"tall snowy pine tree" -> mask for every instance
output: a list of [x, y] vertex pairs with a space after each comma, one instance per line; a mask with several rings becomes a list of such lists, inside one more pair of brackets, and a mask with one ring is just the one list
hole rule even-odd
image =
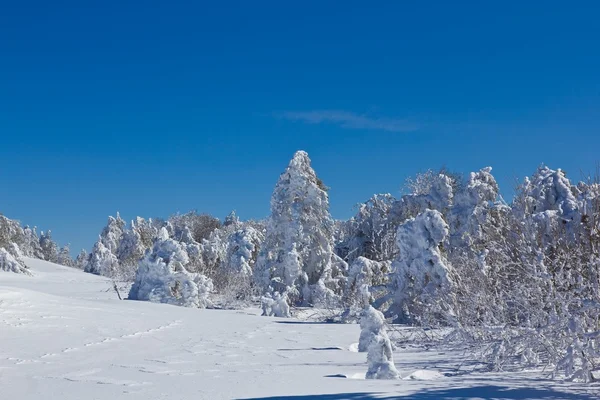
[[257, 265], [255, 276], [258, 284], [265, 290], [271, 289], [280, 292], [286, 292], [291, 301], [306, 305], [324, 304], [336, 300], [343, 283], [340, 277], [348, 265], [333, 253], [333, 221], [330, 215], [327, 189], [311, 167], [311, 162], [306, 152], [298, 150], [280, 177], [271, 198], [271, 214], [267, 226], [266, 236]]

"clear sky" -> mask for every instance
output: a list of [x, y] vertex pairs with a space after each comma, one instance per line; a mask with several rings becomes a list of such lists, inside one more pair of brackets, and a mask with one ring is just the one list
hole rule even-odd
[[504, 192], [510, 196], [516, 179], [532, 174], [540, 163], [566, 170], [571, 178], [579, 180], [581, 171], [593, 171], [600, 158], [600, 6], [598, 2], [292, 1], [29, 1], [2, 2], [0, 22], [0, 213], [42, 229], [51, 228], [59, 243], [71, 242], [73, 251], [91, 247], [108, 216], [119, 210], [124, 218], [161, 216], [196, 209], [222, 218], [234, 208], [242, 219], [267, 217], [272, 187], [296, 149], [305, 149], [311, 156], [314, 168], [330, 188], [331, 212], [336, 219], [350, 217], [355, 204], [383, 191], [398, 195], [405, 178], [425, 169], [444, 166], [465, 173], [491, 164]]

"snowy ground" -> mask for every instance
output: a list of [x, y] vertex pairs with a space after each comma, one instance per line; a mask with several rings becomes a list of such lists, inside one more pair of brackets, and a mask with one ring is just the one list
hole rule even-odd
[[0, 273], [0, 399], [26, 400], [35, 399], [85, 400], [90, 399], [230, 399], [234, 398], [347, 399], [403, 398], [408, 399], [599, 399], [600, 387], [558, 383], [542, 379], [538, 373], [520, 374], [463, 373], [469, 368], [456, 368], [461, 364], [460, 355], [401, 349], [395, 353], [396, 365], [406, 379], [401, 381], [369, 381], [362, 379], [366, 370], [366, 355], [354, 351], [359, 334], [358, 325], [324, 324], [260, 317], [255, 310], [241, 311], [198, 310], [143, 302], [119, 301], [106, 279], [38, 260], [26, 259], [35, 276]]

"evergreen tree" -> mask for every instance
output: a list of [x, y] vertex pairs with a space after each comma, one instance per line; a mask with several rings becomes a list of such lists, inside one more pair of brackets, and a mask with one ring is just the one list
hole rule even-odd
[[291, 299], [304, 304], [313, 304], [334, 299], [341, 287], [339, 276], [348, 266], [333, 253], [333, 221], [329, 213], [329, 203], [327, 189], [311, 167], [311, 162], [306, 151], [297, 151], [286, 169], [281, 175], [271, 198], [271, 214], [267, 226], [266, 236], [259, 259], [257, 270], [257, 282], [265, 291], [270, 287], [281, 293], [286, 292]]
[[71, 257], [70, 252], [70, 248], [69, 244], [66, 244], [66, 245], [62, 247], [58, 253], [56, 263], [62, 265], [72, 267], [74, 266], [74, 261]]
[[84, 271], [95, 274], [114, 278], [118, 278], [119, 266], [117, 258], [103, 243], [102, 237], [95, 244], [89, 257], [89, 260], [85, 266]]
[[119, 245], [126, 223], [120, 216], [118, 212], [116, 217], [109, 216], [107, 225], [104, 228], [100, 235], [103, 244], [112, 254], [116, 255], [118, 250]]
[[75, 267], [79, 269], [84, 270], [89, 259], [89, 255], [85, 249], [82, 249], [76, 258], [75, 263]]
[[40, 238], [40, 245], [44, 260], [56, 263], [58, 259], [58, 245], [53, 241], [50, 229], [45, 233], [41, 231]]

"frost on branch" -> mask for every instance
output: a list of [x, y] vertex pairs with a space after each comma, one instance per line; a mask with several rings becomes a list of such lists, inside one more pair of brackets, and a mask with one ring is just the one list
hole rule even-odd
[[189, 273], [184, 267], [189, 261], [189, 257], [183, 245], [169, 238], [167, 228], [162, 228], [151, 251], [140, 261], [135, 281], [129, 293], [129, 299], [136, 300], [143, 300], [189, 307], [195, 307], [204, 308], [212, 306], [209, 295], [213, 288], [212, 281], [201, 274]]
[[361, 314], [360, 324], [361, 330], [359, 345], [359, 352], [367, 352], [368, 370], [366, 374], [366, 379], [401, 379], [400, 373], [396, 369], [393, 361], [392, 346], [389, 338], [385, 329], [385, 322], [383, 314], [370, 306], [367, 306]]

